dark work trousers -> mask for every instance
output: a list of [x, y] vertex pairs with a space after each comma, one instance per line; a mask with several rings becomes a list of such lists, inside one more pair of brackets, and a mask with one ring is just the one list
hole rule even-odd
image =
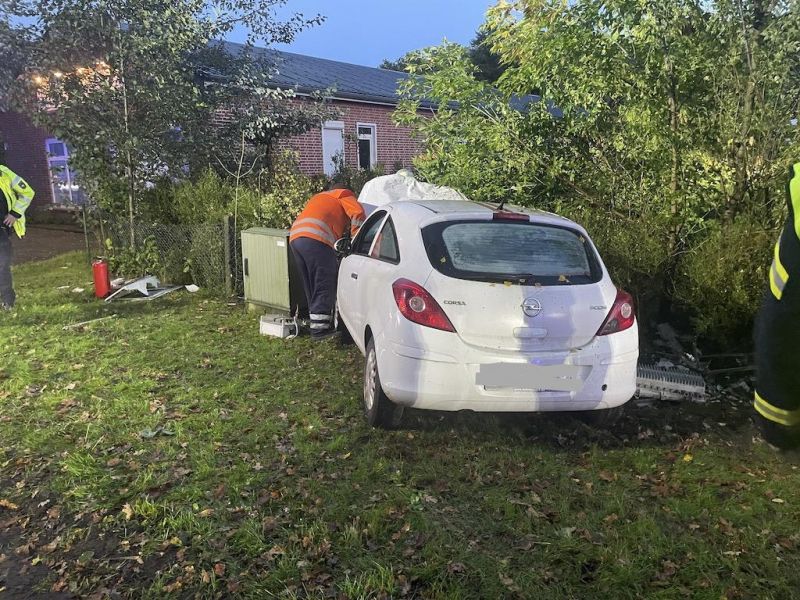
[[791, 229], [787, 227], [781, 239], [781, 261], [789, 275], [780, 300], [776, 299], [772, 292], [768, 290], [756, 320], [755, 341], [757, 375], [756, 380], [756, 393], [774, 408], [766, 410], [768, 414], [779, 411], [771, 420], [759, 413], [758, 418], [768, 442], [782, 448], [800, 447], [800, 350], [797, 346], [800, 342], [800, 242], [797, 238], [791, 222]]
[[302, 237], [294, 240], [290, 245], [298, 270], [302, 276], [304, 289], [308, 302], [312, 336], [318, 336], [328, 334], [333, 327], [333, 314], [335, 305], [337, 284], [338, 264], [335, 252], [331, 247], [321, 242], [306, 237]]
[[13, 287], [11, 271], [12, 253], [12, 246], [10, 238], [10, 234], [6, 228], [0, 225], [0, 303], [10, 307], [14, 305], [16, 297]]

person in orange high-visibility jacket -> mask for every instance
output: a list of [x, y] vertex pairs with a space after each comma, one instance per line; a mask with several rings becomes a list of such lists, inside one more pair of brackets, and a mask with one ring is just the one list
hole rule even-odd
[[769, 276], [769, 287], [757, 319], [755, 337], [757, 375], [754, 407], [765, 438], [770, 444], [783, 449], [800, 448], [800, 162], [793, 166], [787, 192], [788, 200], [788, 217], [775, 248], [774, 256]]
[[304, 289], [308, 301], [312, 339], [320, 340], [335, 334], [333, 314], [335, 306], [338, 270], [338, 263], [334, 247], [337, 240], [346, 236], [354, 236], [364, 221], [365, 214], [354, 193], [338, 183], [332, 183], [327, 190], [312, 197], [292, 225], [290, 235], [290, 247], [303, 280]]

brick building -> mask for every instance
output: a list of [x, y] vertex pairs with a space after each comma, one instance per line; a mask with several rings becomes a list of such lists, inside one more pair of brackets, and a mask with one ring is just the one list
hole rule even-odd
[[[298, 102], [304, 102], [312, 93], [330, 90], [331, 103], [337, 114], [335, 120], [328, 121], [300, 136], [284, 140], [280, 147], [297, 151], [301, 170], [308, 174], [333, 173], [336, 156], [341, 156], [347, 165], [360, 168], [383, 166], [388, 173], [410, 165], [420, 146], [408, 128], [396, 126], [391, 119], [398, 102], [398, 86], [408, 75], [401, 73], [268, 49], [264, 51], [277, 70], [273, 80], [277, 88], [295, 90]], [[0, 138], [4, 145], [2, 156], [9, 167], [29, 181], [36, 191], [35, 209], [80, 204], [83, 199], [79, 174], [69, 167], [69, 146], [33, 125], [22, 115], [12, 112], [0, 112]], [[237, 52], [242, 46], [225, 42], [230, 52]]]

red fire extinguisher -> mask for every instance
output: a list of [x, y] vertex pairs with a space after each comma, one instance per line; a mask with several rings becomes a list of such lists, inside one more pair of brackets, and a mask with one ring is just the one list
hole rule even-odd
[[92, 262], [93, 277], [95, 292], [95, 296], [98, 298], [104, 298], [110, 294], [111, 289], [110, 279], [107, 260], [101, 258]]

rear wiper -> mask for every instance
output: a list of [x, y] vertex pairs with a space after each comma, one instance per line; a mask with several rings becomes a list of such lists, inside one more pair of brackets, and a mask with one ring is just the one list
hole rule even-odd
[[516, 274], [488, 274], [483, 277], [488, 278], [498, 282], [502, 282], [513, 281], [524, 283], [528, 282], [534, 279], [535, 276], [533, 274], [525, 273], [520, 273]]

